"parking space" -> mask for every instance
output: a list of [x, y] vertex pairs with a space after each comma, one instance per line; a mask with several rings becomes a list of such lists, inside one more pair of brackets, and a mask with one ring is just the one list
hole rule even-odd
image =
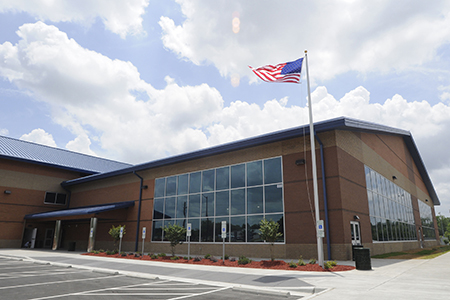
[[94, 272], [90, 270], [61, 265], [40, 264], [29, 261], [14, 260], [7, 258], [0, 258], [0, 299], [19, 299], [23, 300], [64, 299], [130, 299], [134, 300], [145, 299], [193, 299], [197, 300], [204, 299], [234, 299], [238, 298], [263, 300], [268, 299], [286, 299], [291, 297], [284, 295], [276, 295], [259, 294], [255, 292], [244, 292], [236, 290], [229, 286], [217, 286], [158, 279], [154, 279], [130, 277], [112, 272]]

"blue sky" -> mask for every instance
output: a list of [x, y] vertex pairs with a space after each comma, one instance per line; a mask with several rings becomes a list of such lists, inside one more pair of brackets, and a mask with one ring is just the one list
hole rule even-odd
[[331, 1], [278, 1], [196, 0], [158, 1], [154, 0], [102, 1], [49, 1], [3, 0], [0, 5], [0, 106], [2, 113], [0, 121], [0, 134], [62, 148], [131, 163], [139, 163], [307, 123], [306, 85], [261, 83], [249, 68], [295, 60], [308, 50], [313, 104], [315, 121], [345, 116], [379, 123], [411, 131], [414, 137], [442, 203], [436, 211], [449, 216], [450, 178], [450, 161], [447, 148], [450, 143], [450, 2], [434, 1], [432, 7], [424, 1], [361, 1], [353, 0]]

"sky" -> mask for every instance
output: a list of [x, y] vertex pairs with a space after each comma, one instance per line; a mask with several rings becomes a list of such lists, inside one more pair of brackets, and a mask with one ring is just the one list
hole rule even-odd
[[424, 0], [339, 0], [270, 1], [266, 0], [164, 0], [64, 0], [54, 1], [0, 0], [0, 135], [11, 137], [129, 163], [137, 164], [308, 123], [307, 86], [304, 76], [301, 84], [265, 83], [258, 79], [249, 68], [292, 61], [302, 57], [307, 49], [314, 122], [343, 116], [377, 123], [411, 131], [441, 202], [435, 213], [450, 216], [450, 121], [450, 0], [435, 0], [432, 5]]

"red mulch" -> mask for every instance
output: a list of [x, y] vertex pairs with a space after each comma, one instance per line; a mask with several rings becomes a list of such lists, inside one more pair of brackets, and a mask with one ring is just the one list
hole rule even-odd
[[214, 262], [209, 259], [202, 259], [199, 261], [194, 261], [194, 259], [187, 260], [182, 258], [175, 260], [171, 260], [169, 256], [152, 259], [149, 255], [145, 255], [142, 257], [137, 257], [133, 254], [129, 254], [125, 256], [118, 254], [108, 255], [105, 253], [93, 254], [95, 253], [86, 253], [82, 255], [98, 256], [116, 258], [126, 259], [147, 260], [163, 262], [176, 263], [204, 265], [233, 267], [254, 268], [286, 270], [306, 271], [325, 272], [333, 272], [346, 271], [356, 269], [352, 266], [338, 265], [330, 269], [324, 269], [317, 264], [307, 264], [304, 266], [298, 266], [295, 268], [290, 267], [288, 263], [279, 260], [271, 261], [252, 261], [251, 263], [244, 265], [239, 265], [237, 259], [235, 261], [225, 260], [225, 262], [217, 258], [218, 262]]

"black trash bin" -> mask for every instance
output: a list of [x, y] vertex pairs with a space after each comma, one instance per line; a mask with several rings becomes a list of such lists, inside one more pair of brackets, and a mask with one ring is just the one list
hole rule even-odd
[[368, 248], [354, 248], [354, 255], [356, 267], [357, 270], [371, 270], [371, 264], [370, 249]]
[[68, 251], [75, 251], [76, 246], [76, 242], [69, 242], [68, 247]]
[[352, 260], [355, 261], [355, 256], [354, 249], [357, 248], [363, 248], [363, 245], [352, 245]]

